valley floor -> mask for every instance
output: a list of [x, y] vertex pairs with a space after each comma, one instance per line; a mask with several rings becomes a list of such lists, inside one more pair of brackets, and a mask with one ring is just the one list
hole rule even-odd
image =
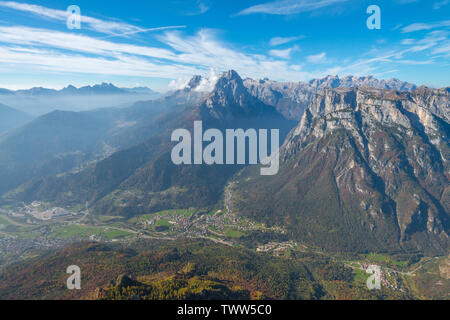
[[[365, 254], [331, 253], [290, 240], [281, 228], [271, 228], [238, 216], [232, 212], [230, 204], [231, 194], [227, 189], [223, 208], [168, 210], [138, 216], [128, 219], [122, 217], [93, 215], [87, 205], [76, 208], [56, 208], [44, 203], [35, 203], [0, 209], [0, 271], [0, 278], [11, 272], [12, 266], [22, 266], [34, 261], [44, 264], [49, 251], [64, 250], [81, 242], [95, 243], [130, 248], [140, 247], [145, 243], [163, 242], [162, 246], [152, 249], [159, 252], [165, 245], [173, 248], [185, 243], [196, 243], [192, 246], [197, 249], [198, 241], [205, 241], [220, 250], [230, 250], [221, 262], [225, 265], [236, 253], [241, 251], [264, 260], [274, 259], [276, 265], [285, 266], [294, 263], [309, 264], [316, 276], [308, 280], [314, 294], [309, 298], [342, 299], [370, 299], [450, 299], [450, 257], [424, 257], [420, 254], [385, 254], [373, 253]], [[157, 281], [159, 285], [173, 285], [166, 282], [180, 279], [179, 272], [192, 262], [177, 258], [180, 262], [175, 268], [159, 270], [158, 274], [141, 271], [133, 275], [143, 281], [135, 285], [141, 288], [139, 292], [147, 292]], [[217, 283], [201, 283], [211, 289], [217, 285], [222, 289], [219, 297], [223, 298], [225, 293], [238, 298], [254, 298], [259, 295], [257, 280], [253, 279], [245, 284], [248, 294], [222, 288], [219, 284], [223, 279]], [[382, 290], [369, 290], [366, 283], [371, 275], [368, 271], [369, 266], [379, 266]], [[97, 298], [127, 298], [126, 294], [116, 288], [98, 282], [95, 288], [105, 288]], [[201, 273], [194, 273], [191, 278], [182, 276], [180, 287], [193, 285], [192, 281], [217, 279]], [[300, 295], [277, 295], [275, 288], [266, 288], [264, 296], [270, 298], [307, 298]], [[1, 297], [15, 297], [22, 297], [4, 287], [0, 291]], [[235, 284], [241, 281], [241, 274], [230, 276]], [[93, 288], [81, 298], [93, 297]], [[259, 268], [265, 268], [266, 260]]]

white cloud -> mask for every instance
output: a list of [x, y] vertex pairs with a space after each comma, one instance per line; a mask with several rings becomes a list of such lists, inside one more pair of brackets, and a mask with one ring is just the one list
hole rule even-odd
[[17, 26], [12, 27], [0, 26], [0, 43], [4, 44], [0, 53], [0, 63], [16, 64], [21, 67], [28, 66], [34, 69], [97, 74], [109, 74], [171, 78], [201, 73], [212, 68], [222, 71], [230, 69], [234, 69], [247, 76], [260, 78], [270, 76], [277, 79], [288, 80], [298, 80], [310, 77], [307, 73], [293, 67], [283, 60], [277, 60], [263, 55], [247, 54], [234, 49], [230, 44], [222, 43], [211, 30], [200, 30], [195, 36], [187, 36], [183, 33], [172, 31], [166, 32], [157, 38], [170, 48], [166, 49], [156, 47], [142, 46], [96, 39], [88, 36], [66, 32]]
[[[209, 0], [197, 0], [194, 6], [195, 7], [194, 9], [184, 13], [185, 15], [190, 16], [201, 15], [209, 11], [210, 7], [211, 7], [210, 2]], [[190, 1], [186, 1], [186, 3], [190, 4]]]
[[403, 39], [401, 42], [401, 44], [406, 45], [411, 45], [415, 43], [416, 41], [413, 39]]
[[206, 68], [212, 68], [223, 71], [224, 70], [234, 69], [238, 72], [247, 76], [258, 78], [263, 78], [269, 76], [280, 79], [304, 79], [310, 74], [300, 71], [294, 70], [286, 61], [273, 59], [261, 54], [249, 54], [241, 52], [233, 48], [231, 44], [220, 42], [212, 30], [202, 29], [195, 36], [187, 37], [182, 33], [174, 31], [167, 32], [163, 35], [158, 37], [160, 41], [168, 45], [173, 49], [178, 52], [177, 61], [179, 62], [192, 64]]
[[450, 0], [444, 0], [436, 2], [435, 2], [433, 6], [434, 11], [435, 10], [439, 10], [441, 7], [445, 6], [450, 3]]
[[170, 81], [169, 85], [168, 86], [168, 90], [171, 91], [181, 90], [187, 87], [188, 83], [189, 83], [190, 79], [189, 77], [181, 77], [183, 78], [178, 78], [174, 80]]
[[[273, 49], [267, 54], [250, 53], [221, 40], [213, 30], [203, 29], [193, 35], [178, 31], [166, 31], [155, 38], [162, 43], [154, 46], [139, 45], [94, 38], [76, 33], [18, 26], [0, 26], [0, 69], [9, 72], [19, 70], [24, 72], [36, 71], [44, 75], [48, 72], [53, 72], [110, 75], [165, 78], [181, 80], [171, 82], [171, 88], [183, 88], [193, 74], [205, 74], [211, 69], [219, 71], [234, 69], [244, 77], [261, 78], [269, 77], [274, 80], [285, 81], [301, 81], [332, 74], [347, 75], [345, 74], [364, 75], [394, 70], [396, 64], [428, 64], [448, 56], [450, 45], [447, 30], [431, 30], [422, 26], [422, 30], [430, 30], [420, 38], [410, 36], [402, 41], [403, 47], [393, 49], [387, 52], [369, 52], [348, 57], [338, 66], [330, 68], [326, 63], [336, 60], [327, 57], [325, 52], [305, 57], [307, 64], [293, 64], [288, 59], [294, 50], [298, 50], [297, 46], [285, 49]], [[208, 91], [215, 83], [217, 75], [214, 70], [209, 76], [205, 77], [198, 89]], [[278, 37], [271, 39], [271, 45], [276, 46], [294, 41], [300, 37]], [[427, 59], [422, 61], [416, 55], [420, 52], [426, 54]], [[406, 31], [419, 28], [407, 26]], [[53, 11], [45, 13], [50, 17]], [[442, 22], [432, 24], [433, 28]]]
[[[214, 88], [221, 75], [222, 74], [213, 69], [211, 69], [209, 76], [201, 76], [200, 81], [196, 87], [191, 89], [197, 92], [211, 92]], [[189, 83], [192, 78], [190, 77], [183, 77], [173, 80], [169, 83], [169, 91], [181, 90], [185, 88], [189, 87]]]
[[270, 46], [276, 46], [289, 43], [292, 42], [305, 38], [306, 37], [302, 35], [302, 36], [284, 37], [275, 37], [271, 39], [270, 40], [269, 42]]
[[102, 55], [116, 56], [122, 54], [131, 54], [156, 58], [167, 59], [175, 59], [176, 55], [169, 50], [160, 48], [144, 46], [139, 46], [121, 43], [116, 43], [104, 40], [101, 40], [87, 36], [67, 32], [63, 32], [45, 29], [32, 28], [17, 26], [10, 27], [4, 26], [0, 26], [0, 42], [7, 43], [25, 45], [38, 45], [48, 47], [87, 53]]
[[[388, 69], [392, 70], [396, 64], [426, 64], [434, 62], [431, 55], [449, 55], [448, 34], [444, 31], [431, 31], [421, 39], [407, 39], [403, 40], [404, 49], [396, 49], [386, 53], [378, 52], [369, 52], [372, 58], [356, 60], [349, 58], [338, 67], [325, 69], [319, 66], [329, 61], [325, 52], [308, 56], [304, 59], [309, 62], [307, 72], [301, 65], [288, 63], [287, 59], [295, 47], [271, 52], [272, 56], [246, 53], [234, 48], [232, 44], [222, 42], [212, 30], [204, 29], [192, 36], [176, 31], [167, 31], [156, 38], [166, 45], [167, 49], [113, 42], [67, 32], [23, 27], [10, 27], [0, 26], [0, 67], [6, 67], [10, 70], [34, 70], [46, 72], [58, 72], [153, 77], [171, 79], [183, 78], [171, 83], [171, 88], [183, 88], [193, 74], [203, 74], [212, 69], [220, 71], [234, 69], [244, 77], [261, 78], [267, 77], [281, 81], [300, 81], [332, 74], [344, 75], [348, 74], [365, 75]], [[200, 89], [207, 91], [216, 83], [214, 72], [201, 83]], [[409, 54], [426, 51], [430, 59], [419, 61]]]
[[206, 3], [202, 1], [198, 1], [197, 4], [198, 2], [198, 10], [197, 14], [200, 15], [206, 13], [210, 8], [210, 6]]
[[326, 62], [326, 54], [327, 53], [324, 52], [314, 55], [307, 56], [307, 61], [311, 63], [322, 63]]
[[445, 27], [449, 27], [450, 25], [450, 20], [446, 20], [444, 21], [440, 21], [433, 23], [415, 23], [402, 28], [402, 33], [407, 33], [419, 31], [428, 30]]
[[[354, 62], [349, 62], [342, 66], [330, 68], [326, 74], [338, 74], [342, 75], [349, 74], [357, 75], [378, 74], [382, 74], [384, 68], [389, 68], [403, 64], [406, 65], [428, 65], [437, 63], [440, 55], [448, 56], [450, 53], [450, 42], [448, 39], [448, 32], [436, 30], [428, 33], [421, 39], [403, 39], [402, 44], [408, 47], [403, 49], [379, 50], [371, 50], [369, 58], [360, 59]], [[415, 54], [419, 52], [425, 52], [427, 60], [419, 60]]]
[[450, 43], [449, 36], [448, 38], [449, 33], [445, 31], [436, 30], [428, 33], [421, 39], [404, 39], [401, 43], [404, 45], [409, 45], [409, 48], [401, 52], [401, 56], [407, 53], [421, 52], [426, 50], [433, 49], [432, 53], [434, 53], [437, 49], [440, 53], [443, 50], [438, 48], [444, 47]]
[[[144, 32], [155, 31], [176, 28], [183, 28], [186, 26], [169, 26], [153, 28], [146, 28], [146, 29], [125, 23], [121, 22], [109, 21], [99, 19], [87, 16], [81, 12], [81, 22], [83, 26], [87, 25], [87, 28], [98, 32], [116, 36], [120, 36], [134, 34]], [[59, 10], [48, 8], [42, 6], [11, 1], [0, 1], [0, 7], [3, 7], [36, 15], [40, 17], [65, 22], [69, 15], [66, 10]]]
[[448, 57], [450, 54], [450, 41], [448, 41], [448, 42], [444, 44], [433, 50], [433, 54], [446, 54]]
[[287, 15], [296, 14], [304, 12], [312, 11], [329, 6], [339, 3], [347, 2], [349, 0], [284, 0], [280, 1], [276, 1], [258, 5], [252, 6], [241, 11], [236, 15], [245, 15], [262, 13], [266, 14], [283, 15]]
[[49, 50], [33, 50], [28, 52], [23, 50], [9, 47], [0, 47], [0, 64], [15, 64], [14, 70], [23, 69], [27, 71], [32, 70], [36, 70], [56, 72], [91, 74], [118, 75], [146, 77], [173, 78], [183, 74], [187, 76], [197, 72], [197, 68], [176, 64], [172, 65], [166, 64], [159, 64], [143, 59], [136, 57], [122, 57], [119, 59], [109, 59], [102, 57], [92, 57], [82, 56], [75, 54], [65, 54], [53, 52]]
[[212, 70], [211, 68], [209, 77], [202, 77], [202, 78], [199, 84], [194, 90], [198, 92], [211, 92], [214, 88], [217, 82], [220, 77], [220, 73], [216, 72], [213, 68]]
[[269, 51], [269, 54], [272, 56], [284, 59], [289, 59], [292, 53], [293, 52], [298, 50], [300, 49], [296, 46], [294, 46], [294, 47], [281, 50], [281, 49], [279, 50], [273, 49]]

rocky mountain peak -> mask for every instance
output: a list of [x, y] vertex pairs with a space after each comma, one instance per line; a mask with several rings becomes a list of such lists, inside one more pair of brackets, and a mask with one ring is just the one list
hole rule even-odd
[[186, 87], [186, 89], [194, 89], [198, 87], [201, 82], [202, 78], [202, 76], [198, 75], [194, 75], [189, 81]]
[[206, 100], [206, 104], [209, 108], [226, 107], [233, 109], [240, 108], [244, 109], [248, 111], [256, 105], [262, 104], [261, 102], [250, 94], [245, 86], [241, 77], [234, 70], [230, 70], [222, 74], [222, 75], [217, 81], [212, 92]]
[[222, 74], [217, 81], [214, 87], [214, 91], [216, 92], [220, 91], [225, 93], [229, 97], [233, 96], [235, 98], [238, 96], [248, 94], [248, 92], [243, 83], [243, 81], [239, 74], [233, 70], [231, 70]]
[[249, 90], [242, 79], [236, 71], [230, 70], [220, 75], [215, 83], [214, 88], [210, 94], [206, 98], [201, 105], [204, 110], [215, 118], [220, 119], [230, 119], [234, 117], [251, 117], [255, 119], [262, 117], [268, 117], [279, 120], [282, 116], [278, 113], [276, 109], [260, 100], [260, 99], [249, 92]]

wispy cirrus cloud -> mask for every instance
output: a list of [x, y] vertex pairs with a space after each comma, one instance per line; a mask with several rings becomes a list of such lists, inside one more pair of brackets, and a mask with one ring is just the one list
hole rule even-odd
[[168, 48], [163, 48], [114, 42], [68, 32], [18, 26], [0, 26], [0, 64], [15, 65], [20, 68], [28, 67], [37, 70], [45, 70], [91, 74], [98, 74], [138, 76], [167, 78], [169, 79], [201, 73], [211, 69], [223, 70], [234, 69], [243, 74], [254, 77], [265, 77], [269, 75], [279, 79], [307, 79], [312, 75], [301, 71], [299, 66], [289, 64], [283, 59], [276, 59], [263, 55], [245, 53], [235, 49], [229, 44], [221, 42], [212, 30], [204, 29], [192, 36], [187, 36], [183, 33], [176, 31], [167, 31], [156, 38]]
[[177, 56], [171, 50], [154, 47], [144, 46], [139, 46], [130, 44], [118, 43], [94, 38], [88, 36], [71, 33], [37, 28], [33, 28], [18, 26], [9, 27], [5, 26], [0, 26], [0, 42], [21, 45], [42, 46], [47, 48], [69, 50], [75, 52], [79, 52], [107, 56], [114, 56], [123, 54], [143, 56], [162, 59], [173, 59]]
[[[81, 14], [81, 22], [90, 29], [97, 32], [107, 34], [110, 36], [122, 36], [145, 32], [156, 31], [177, 28], [185, 28], [185, 26], [168, 26], [153, 28], [143, 28], [122, 22], [110, 21], [95, 18]], [[15, 1], [0, 1], [0, 7], [11, 9], [35, 15], [43, 18], [65, 22], [68, 17], [67, 11], [54, 9], [32, 4], [13, 2]]]
[[154, 62], [135, 56], [122, 56], [114, 58], [102, 57], [99, 56], [95, 57], [85, 56], [73, 53], [63, 53], [52, 50], [39, 49], [29, 50], [13, 47], [0, 47], [0, 63], [7, 63], [15, 66], [15, 71], [23, 68], [27, 71], [33, 70], [38, 71], [63, 72], [83, 74], [131, 76], [146, 77], [171, 78], [177, 77], [181, 74], [190, 75], [197, 73], [198, 69], [191, 66], [176, 64], [163, 64]]
[[297, 46], [293, 46], [293, 47], [285, 49], [273, 49], [269, 51], [269, 54], [272, 56], [277, 57], [283, 59], [289, 59], [294, 51], [298, 51], [299, 49], [299, 47]]
[[440, 21], [432, 23], [417, 23], [411, 24], [401, 29], [402, 33], [407, 33], [419, 31], [435, 29], [440, 28], [450, 27], [450, 20], [443, 20], [445, 21]]
[[355, 60], [353, 57], [341, 62], [339, 67], [332, 66], [333, 59], [324, 52], [304, 57], [308, 64], [304, 66], [287, 61], [293, 51], [299, 49], [294, 47], [283, 50], [273, 50], [267, 55], [246, 53], [219, 39], [213, 30], [203, 29], [191, 36], [179, 31], [167, 31], [156, 38], [167, 47], [165, 48], [135, 45], [96, 39], [92, 37], [66, 32], [17, 26], [13, 27], [0, 27], [0, 65], [7, 65], [15, 69], [19, 68], [57, 72], [153, 77], [171, 79], [190, 76], [194, 74], [203, 74], [211, 69], [220, 70], [234, 69], [243, 75], [255, 78], [269, 77], [275, 80], [301, 81], [332, 74], [347, 75], [345, 74], [363, 75], [391, 70], [394, 65], [405, 64], [417, 65], [433, 63], [433, 58], [422, 60], [413, 59], [412, 55], [418, 52], [427, 52], [427, 55], [448, 55], [450, 47], [447, 33], [438, 30], [430, 32], [421, 39], [407, 38], [402, 44], [407, 47], [386, 52], [372, 52], [368, 58]]
[[443, 7], [449, 4], [450, 2], [450, 0], [444, 0], [436, 2], [433, 5], [433, 9], [436, 10], [438, 10]]
[[177, 58], [177, 62], [181, 62], [201, 66], [208, 69], [213, 68], [217, 70], [225, 70], [234, 69], [246, 76], [258, 78], [266, 77], [271, 74], [273, 78], [282, 79], [306, 79], [312, 75], [310, 73], [302, 71], [300, 65], [290, 64], [284, 60], [274, 59], [262, 54], [253, 54], [245, 53], [234, 48], [231, 44], [220, 41], [213, 30], [206, 29], [202, 29], [195, 35], [187, 38], [183, 33], [176, 31], [170, 31], [158, 37], [159, 40], [178, 52]]
[[266, 14], [281, 15], [289, 15], [312, 11], [333, 5], [349, 1], [350, 0], [281, 0], [279, 1], [275, 1], [253, 6], [252, 6], [241, 11], [236, 15], [245, 15], [262, 13]]
[[204, 0], [197, 0], [196, 3], [196, 10], [187, 12], [187, 15], [201, 15], [209, 11], [209, 10], [211, 6], [209, 0], [208, 1]]
[[270, 38], [269, 45], [272, 46], [276, 46], [300, 40], [305, 38], [305, 36], [301, 35], [300, 36], [284, 37], [275, 37], [271, 39]]
[[408, 53], [427, 52], [427, 56], [431, 56], [433, 58], [438, 58], [439, 56], [443, 56], [450, 57], [450, 32], [443, 30], [435, 30], [428, 33], [420, 39], [404, 39], [401, 43], [408, 46], [408, 48], [400, 52], [403, 55]]
[[324, 52], [314, 55], [307, 56], [307, 61], [311, 63], [322, 63], [326, 62], [326, 54], [327, 53]]
[[449, 33], [446, 31], [435, 30], [435, 31], [430, 32], [420, 39], [404, 39], [408, 42], [402, 44], [406, 44], [409, 42], [410, 46], [407, 50], [407, 52], [420, 52], [431, 49], [435, 50], [450, 42], [449, 37]]

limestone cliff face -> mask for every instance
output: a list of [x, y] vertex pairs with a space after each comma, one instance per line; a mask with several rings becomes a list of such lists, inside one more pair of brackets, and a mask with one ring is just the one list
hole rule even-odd
[[[273, 186], [277, 193], [266, 196], [279, 206], [274, 211], [283, 212], [289, 220], [308, 224], [314, 220], [313, 215], [322, 216], [319, 222], [324, 238], [330, 238], [330, 231], [339, 236], [332, 237], [344, 247], [351, 246], [354, 239], [345, 234], [351, 230], [366, 238], [361, 240], [366, 248], [377, 242], [376, 247], [395, 247], [397, 242], [400, 247], [414, 249], [449, 250], [450, 190], [449, 184], [450, 174], [449, 166], [450, 152], [449, 143], [450, 127], [449, 123], [450, 89], [433, 89], [421, 88], [407, 92], [360, 87], [356, 88], [327, 88], [319, 90], [304, 113], [297, 127], [293, 129], [286, 140], [281, 152], [282, 161], [279, 177], [254, 179], [257, 183]], [[290, 228], [294, 232], [309, 233], [304, 227]], [[292, 199], [288, 206], [281, 199]], [[252, 188], [250, 179], [245, 187]], [[335, 224], [331, 227], [327, 219]], [[300, 236], [301, 240], [309, 237]]]

